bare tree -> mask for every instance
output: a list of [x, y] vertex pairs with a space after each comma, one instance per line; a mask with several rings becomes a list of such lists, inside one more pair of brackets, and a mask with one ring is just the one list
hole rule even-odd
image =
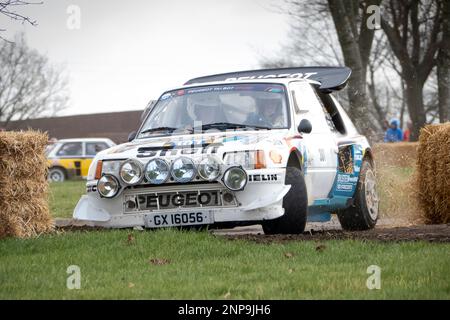
[[35, 50], [28, 47], [22, 35], [14, 42], [0, 41], [0, 120], [6, 128], [10, 120], [20, 120], [45, 115], [53, 115], [66, 106], [68, 100], [67, 87], [67, 82], [61, 70], [53, 67], [49, 64], [48, 58]]
[[263, 60], [263, 66], [278, 66], [310, 64], [325, 65], [346, 65], [353, 70], [346, 91], [348, 98], [348, 107], [346, 108], [355, 124], [362, 133], [371, 136], [378, 130], [370, 111], [366, 87], [366, 75], [375, 30], [368, 28], [367, 21], [370, 15], [366, 9], [371, 5], [377, 5], [382, 0], [359, 0], [355, 1], [337, 0], [286, 0], [288, 9], [284, 9], [292, 18], [295, 23], [291, 23], [292, 43], [283, 49], [284, 55], [280, 58]]
[[369, 117], [369, 108], [367, 96], [366, 83], [367, 68], [369, 61], [374, 35], [375, 28], [369, 28], [367, 23], [370, 15], [367, 9], [370, 5], [379, 5], [381, 0], [361, 0], [357, 1], [335, 0], [328, 0], [328, 7], [332, 17], [346, 66], [350, 67], [353, 71], [352, 76], [349, 80], [349, 89], [348, 91], [350, 107], [349, 112], [352, 116], [358, 128], [364, 133], [369, 136], [373, 134], [375, 130], [373, 123]]
[[[27, 5], [38, 5], [44, 2], [27, 1], [19, 0], [0, 0], [0, 14], [9, 18], [16, 21], [23, 23], [27, 23], [33, 26], [37, 25], [37, 21], [17, 11], [19, 7], [20, 8]], [[5, 30], [0, 25], [0, 32]], [[4, 38], [0, 36], [0, 39], [6, 40]]]
[[441, 9], [442, 1], [438, 0], [385, 0], [385, 11], [381, 16], [381, 25], [389, 41], [391, 47], [401, 67], [401, 75], [406, 84], [405, 92], [408, 109], [413, 125], [413, 130], [411, 136], [413, 141], [418, 138], [420, 128], [427, 122], [423, 94], [424, 85], [432, 70], [436, 65], [436, 56], [442, 40], [441, 31]]
[[437, 73], [439, 104], [439, 119], [441, 123], [445, 122], [449, 120], [450, 106], [450, 1], [446, 0], [448, 1], [444, 1], [442, 11], [442, 33], [443, 31], [442, 39], [446, 39], [446, 41], [443, 41], [438, 54], [437, 69]]

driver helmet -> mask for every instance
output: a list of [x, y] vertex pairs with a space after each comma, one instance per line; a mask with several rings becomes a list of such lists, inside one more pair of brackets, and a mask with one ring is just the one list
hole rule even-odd
[[220, 104], [220, 100], [217, 94], [211, 93], [207, 93], [205, 94], [195, 94], [188, 98], [187, 107], [187, 111], [189, 116], [194, 120], [201, 119], [205, 112], [216, 112], [217, 108]]

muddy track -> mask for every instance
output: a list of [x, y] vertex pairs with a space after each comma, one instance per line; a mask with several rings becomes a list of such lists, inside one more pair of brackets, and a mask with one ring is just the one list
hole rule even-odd
[[[261, 243], [283, 242], [290, 241], [309, 241], [340, 240], [352, 239], [359, 240], [373, 240], [385, 242], [414, 241], [423, 241], [441, 243], [450, 243], [450, 224], [436, 225], [418, 225], [393, 227], [391, 223], [382, 223], [374, 229], [366, 231], [343, 231], [336, 222], [324, 224], [308, 224], [305, 233], [298, 235], [264, 235], [260, 225], [230, 229], [214, 229], [209, 231], [215, 236], [231, 240], [246, 240]], [[103, 228], [77, 224], [70, 220], [62, 221], [56, 223], [56, 232], [87, 231], [102, 231], [113, 230]]]
[[335, 240], [346, 240], [350, 239], [359, 240], [372, 240], [386, 242], [419, 241], [423, 241], [439, 243], [450, 243], [450, 224], [442, 225], [422, 225], [405, 227], [385, 228], [377, 228], [366, 231], [352, 231], [352, 232], [340, 230], [322, 230], [318, 231], [312, 230], [299, 235], [265, 235], [261, 233], [255, 234], [224, 234], [219, 236], [232, 240], [246, 240], [266, 244], [264, 243], [295, 241], [312, 241]]

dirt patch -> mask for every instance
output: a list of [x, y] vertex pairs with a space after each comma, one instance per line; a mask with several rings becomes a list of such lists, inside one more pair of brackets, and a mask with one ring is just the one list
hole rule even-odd
[[311, 241], [334, 240], [372, 240], [386, 242], [415, 241], [422, 241], [444, 243], [450, 243], [450, 224], [442, 225], [423, 225], [407, 227], [387, 228], [374, 229], [366, 231], [354, 231], [352, 232], [340, 230], [322, 230], [318, 231], [312, 230], [299, 235], [275, 235], [253, 234], [245, 234], [223, 235], [219, 236], [231, 240], [246, 240], [264, 244], [285, 242], [290, 241]]
[[[303, 234], [297, 235], [265, 235], [262, 229], [259, 225], [229, 229], [213, 229], [209, 231], [215, 236], [231, 240], [246, 240], [264, 244], [291, 241], [311, 241], [334, 240], [345, 240], [349, 239], [360, 240], [372, 240], [386, 242], [413, 241], [421, 241], [446, 243], [450, 243], [450, 224], [432, 225], [414, 225], [401, 223], [391, 219], [381, 219], [374, 230], [362, 231], [346, 231], [342, 230], [338, 222], [332, 219], [332, 221], [325, 223], [308, 223], [306, 230]], [[104, 232], [118, 230], [114, 229], [75, 224], [58, 223], [56, 227], [56, 233], [73, 232], [85, 232], [100, 231]], [[128, 234], [127, 243], [129, 244], [134, 243], [133, 234]], [[394, 225], [399, 225], [396, 227], [391, 227]]]

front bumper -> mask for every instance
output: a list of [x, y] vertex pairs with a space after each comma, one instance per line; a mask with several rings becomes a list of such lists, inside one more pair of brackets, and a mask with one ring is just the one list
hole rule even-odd
[[239, 191], [234, 193], [237, 204], [231, 207], [197, 208], [179, 208], [164, 210], [156, 210], [133, 213], [124, 213], [124, 201], [126, 197], [134, 194], [146, 192], [151, 193], [158, 193], [197, 190], [208, 190], [212, 188], [223, 188], [219, 183], [215, 184], [166, 185], [162, 186], [151, 186], [144, 188], [134, 189], [128, 188], [116, 197], [111, 199], [101, 198], [97, 192], [93, 191], [89, 186], [95, 185], [95, 181], [88, 182], [88, 190], [92, 190], [82, 197], [75, 208], [73, 215], [74, 219], [86, 221], [87, 225], [117, 228], [140, 226], [146, 227], [146, 220], [149, 216], [161, 213], [184, 212], [207, 210], [213, 217], [214, 223], [256, 221], [276, 219], [284, 214], [282, 203], [283, 198], [291, 187], [284, 184], [285, 174], [285, 169], [266, 170], [252, 170], [247, 173], [251, 178], [243, 191]]

